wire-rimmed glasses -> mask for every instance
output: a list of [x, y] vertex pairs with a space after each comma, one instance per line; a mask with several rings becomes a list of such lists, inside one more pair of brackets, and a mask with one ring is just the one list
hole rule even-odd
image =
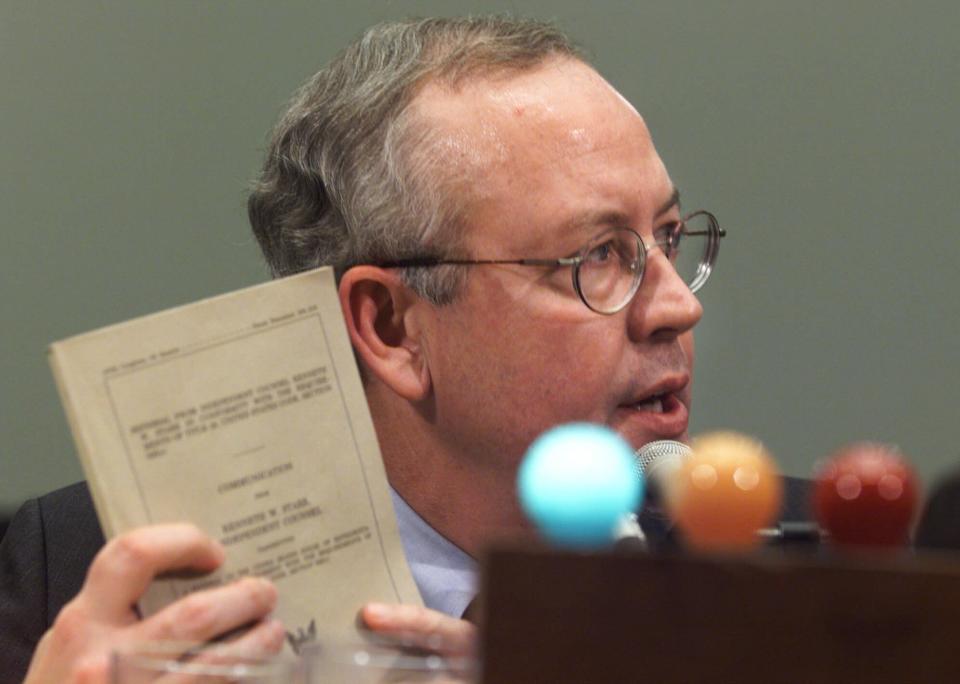
[[680, 221], [671, 223], [656, 231], [653, 244], [647, 245], [635, 230], [624, 227], [612, 228], [595, 237], [573, 256], [553, 259], [526, 258], [522, 259], [445, 259], [437, 257], [425, 257], [381, 262], [375, 265], [386, 268], [432, 267], [442, 265], [515, 265], [549, 267], [571, 267], [574, 290], [589, 309], [602, 314], [613, 314], [625, 307], [640, 287], [649, 253], [655, 247], [660, 249], [692, 292], [698, 292], [709, 278], [718, 255], [720, 240], [727, 235], [710, 212], [699, 210], [688, 215]]

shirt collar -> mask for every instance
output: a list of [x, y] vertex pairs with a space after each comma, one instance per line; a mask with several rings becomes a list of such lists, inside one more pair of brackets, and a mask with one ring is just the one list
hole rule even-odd
[[426, 607], [459, 618], [476, 594], [477, 564], [474, 559], [435, 530], [412, 509], [391, 486], [391, 493], [401, 539], [409, 566]]

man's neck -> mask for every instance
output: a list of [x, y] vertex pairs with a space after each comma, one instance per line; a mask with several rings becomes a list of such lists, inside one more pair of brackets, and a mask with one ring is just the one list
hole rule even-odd
[[415, 512], [435, 530], [474, 558], [492, 541], [528, 537], [530, 533], [516, 498], [514, 486], [515, 472], [507, 472], [490, 457], [486, 459], [464, 454], [444, 443], [429, 421], [408, 403], [380, 401], [376, 392], [368, 390], [368, 398], [390, 484]]

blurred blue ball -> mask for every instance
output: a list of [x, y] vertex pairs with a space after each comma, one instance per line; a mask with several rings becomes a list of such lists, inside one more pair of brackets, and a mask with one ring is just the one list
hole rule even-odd
[[628, 443], [614, 431], [603, 426], [585, 423], [571, 423], [545, 431], [528, 449], [518, 473], [518, 486], [521, 503], [526, 513], [548, 540], [558, 546], [585, 549], [608, 546], [613, 542], [617, 526], [623, 517], [639, 508], [643, 494], [643, 483], [636, 470], [634, 452]]

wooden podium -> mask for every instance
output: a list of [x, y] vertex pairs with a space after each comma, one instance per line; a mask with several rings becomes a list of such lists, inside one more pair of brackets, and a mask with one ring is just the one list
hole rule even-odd
[[622, 682], [681, 683], [825, 683], [914, 684], [960, 682], [960, 556], [901, 557], [768, 554], [761, 550], [750, 556], [718, 556], [623, 554], [577, 554], [545, 549], [495, 549], [485, 558], [480, 611], [485, 684]]

